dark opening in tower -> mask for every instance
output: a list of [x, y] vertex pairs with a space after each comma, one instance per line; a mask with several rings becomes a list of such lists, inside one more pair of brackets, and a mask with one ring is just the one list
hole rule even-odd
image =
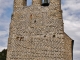
[[42, 6], [49, 6], [49, 0], [42, 0]]

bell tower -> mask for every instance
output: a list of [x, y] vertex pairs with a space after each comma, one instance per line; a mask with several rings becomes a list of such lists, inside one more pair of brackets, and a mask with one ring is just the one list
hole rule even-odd
[[8, 42], [7, 59], [8, 60], [72, 60], [73, 52], [72, 54], [73, 50], [73, 40], [64, 32], [64, 28], [62, 15], [61, 4], [61, 0], [32, 0], [32, 5], [30, 6], [26, 6], [26, 4], [28, 0], [14, 0], [14, 8], [13, 13], [11, 18], [10, 29]]

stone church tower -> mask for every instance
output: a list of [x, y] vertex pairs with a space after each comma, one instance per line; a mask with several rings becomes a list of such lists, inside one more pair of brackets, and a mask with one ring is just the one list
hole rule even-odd
[[7, 60], [73, 60], [73, 41], [64, 31], [64, 27], [62, 15], [61, 4], [61, 0], [42, 0], [44, 1], [40, 0], [32, 0], [32, 5], [30, 6], [26, 6], [27, 2], [27, 0], [14, 0], [14, 8], [13, 13], [11, 18], [10, 29], [9, 37], [8, 42], [8, 43]]

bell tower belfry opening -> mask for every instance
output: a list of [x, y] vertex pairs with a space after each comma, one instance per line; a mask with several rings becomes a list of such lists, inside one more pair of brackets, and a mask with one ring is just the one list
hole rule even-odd
[[42, 0], [42, 6], [49, 6], [49, 0]]
[[[14, 8], [13, 13], [11, 18], [10, 29], [8, 41], [7, 59], [8, 60], [72, 60], [73, 54], [73, 41], [64, 31], [64, 27], [62, 15], [61, 4], [61, 0], [32, 0], [32, 5], [28, 6], [26, 6], [26, 4], [27, 0], [14, 0]], [[31, 1], [29, 0], [28, 0], [29, 2]]]
[[27, 0], [26, 2], [26, 6], [31, 6], [32, 4], [32, 0]]

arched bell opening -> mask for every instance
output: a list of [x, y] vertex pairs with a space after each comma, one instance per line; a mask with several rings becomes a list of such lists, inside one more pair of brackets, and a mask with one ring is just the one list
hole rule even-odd
[[42, 0], [42, 6], [49, 6], [49, 0]]
[[26, 0], [26, 6], [31, 6], [32, 4], [32, 0]]

